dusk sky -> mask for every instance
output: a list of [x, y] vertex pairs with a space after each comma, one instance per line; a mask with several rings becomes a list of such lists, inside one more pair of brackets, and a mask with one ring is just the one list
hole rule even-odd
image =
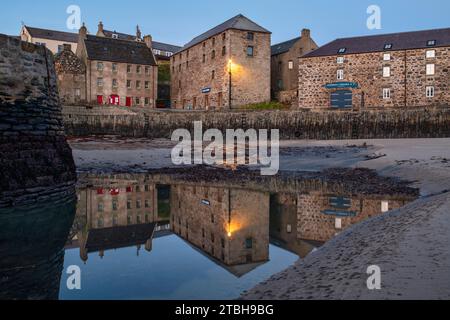
[[[193, 1], [177, 0], [164, 1], [140, 0], [119, 1], [89, 0], [54, 1], [44, 0], [40, 1], [18, 0], [15, 1], [3, 1], [0, 16], [0, 33], [18, 35], [22, 22], [30, 26], [67, 31], [66, 21], [69, 16], [66, 12], [68, 5], [78, 5], [81, 9], [81, 18], [86, 24], [91, 34], [96, 33], [98, 21], [103, 20], [105, 29], [134, 34], [138, 23], [143, 33], [152, 35], [154, 40], [173, 44], [182, 45], [188, 42], [194, 37], [239, 13], [243, 14], [272, 32], [272, 44], [299, 36], [301, 28], [310, 28], [314, 39], [320, 46], [336, 38], [375, 34], [450, 27], [450, 0], [429, 0], [425, 1], [411, 0], [344, 0], [340, 1], [322, 0], [309, 1], [303, 0], [231, 0], [227, 1], [197, 0]], [[366, 25], [366, 21], [369, 16], [366, 12], [368, 6], [374, 4], [381, 8], [382, 30], [369, 30]]]

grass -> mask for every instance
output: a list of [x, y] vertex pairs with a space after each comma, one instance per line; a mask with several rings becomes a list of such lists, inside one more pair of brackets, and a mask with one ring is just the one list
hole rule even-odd
[[249, 110], [286, 110], [290, 107], [279, 102], [273, 101], [271, 102], [260, 103], [254, 104], [246, 105], [242, 107], [242, 109]]

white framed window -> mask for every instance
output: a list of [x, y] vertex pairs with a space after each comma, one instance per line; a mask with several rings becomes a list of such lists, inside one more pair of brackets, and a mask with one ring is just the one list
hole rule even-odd
[[433, 98], [435, 95], [435, 90], [434, 86], [427, 86], [426, 89], [426, 97], [429, 98]]
[[288, 65], [289, 70], [292, 70], [294, 68], [294, 64], [293, 61], [290, 61], [289, 60]]
[[127, 80], [127, 88], [130, 89], [132, 88], [132, 81], [131, 80]]
[[383, 88], [383, 99], [390, 99], [391, 97], [391, 89], [389, 88]]
[[436, 54], [436, 51], [434, 50], [427, 50], [426, 53], [426, 58], [429, 59], [435, 58]]
[[98, 78], [97, 81], [97, 86], [99, 87], [103, 87], [103, 78]]
[[383, 60], [386, 61], [390, 61], [391, 59], [391, 54], [389, 53], [385, 53], [383, 56]]
[[337, 64], [343, 64], [344, 62], [344, 57], [337, 57]]
[[426, 75], [435, 75], [435, 64], [427, 64], [426, 67]]
[[161, 55], [161, 50], [155, 49], [154, 48], [153, 53], [156, 55]]
[[335, 229], [340, 230], [342, 229], [342, 218], [335, 218]]
[[383, 77], [390, 77], [391, 75], [391, 68], [389, 66], [385, 66], [384, 68], [383, 66]]
[[340, 69], [337, 71], [337, 80], [344, 80], [344, 70]]
[[387, 201], [382, 201], [381, 206], [381, 212], [384, 213], [388, 212], [389, 210], [389, 202]]

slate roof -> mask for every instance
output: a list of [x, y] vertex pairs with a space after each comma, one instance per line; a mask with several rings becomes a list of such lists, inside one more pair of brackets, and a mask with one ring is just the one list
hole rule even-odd
[[117, 34], [119, 40], [127, 40], [132, 41], [136, 40], [136, 35], [131, 35], [114, 31], [104, 30], [103, 29], [103, 33], [104, 33], [106, 37], [112, 38], [113, 33], [114, 34]]
[[303, 56], [305, 58], [311, 57], [330, 56], [337, 55], [340, 48], [346, 48], [345, 54], [353, 54], [362, 53], [381, 52], [386, 51], [384, 48], [386, 44], [392, 44], [392, 48], [390, 51], [429, 48], [426, 43], [430, 40], [435, 40], [436, 44], [434, 47], [450, 46], [450, 28], [438, 29], [421, 31], [397, 33], [380, 35], [345, 38], [335, 40]]
[[271, 33], [271, 32], [257, 24], [241, 14], [236, 16], [215, 27], [200, 35], [195, 38], [185, 45], [182, 49], [177, 52], [180, 52], [186, 50], [191, 47], [195, 46], [196, 44], [200, 43], [209, 38], [230, 29], [235, 29], [240, 30], [257, 32], [266, 33]]
[[289, 51], [296, 42], [302, 38], [300, 37], [298, 37], [293, 39], [271, 46], [271, 56], [281, 54]]
[[73, 43], [78, 43], [78, 33], [74, 33], [58, 31], [38, 28], [31, 27], [29, 26], [25, 26], [25, 27], [33, 38], [39, 38], [53, 40], [68, 42]]
[[163, 51], [170, 52], [174, 53], [182, 49], [182, 47], [159, 42], [153, 41], [152, 44], [153, 49], [155, 49]]
[[148, 65], [156, 66], [157, 65], [152, 52], [144, 42], [121, 40], [103, 37], [100, 37], [89, 35], [87, 37], [84, 41], [86, 47], [87, 55], [90, 60], [108, 61], [112, 62]]

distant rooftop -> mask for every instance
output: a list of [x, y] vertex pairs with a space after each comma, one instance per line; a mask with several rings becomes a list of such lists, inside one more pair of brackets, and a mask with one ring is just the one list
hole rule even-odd
[[271, 46], [271, 55], [276, 55], [284, 53], [289, 51], [296, 42], [302, 38], [300, 37], [299, 37]]
[[68, 42], [73, 43], [78, 43], [78, 33], [74, 33], [59, 31], [44, 29], [31, 27], [29, 26], [24, 26], [28, 31], [33, 38], [39, 38], [53, 40]]
[[196, 37], [184, 46], [179, 52], [183, 51], [200, 43], [207, 39], [223, 32], [230, 29], [234, 29], [248, 31], [266, 33], [271, 33], [271, 32], [257, 24], [241, 14], [236, 16], [215, 27], [200, 35]]
[[303, 56], [304, 58], [313, 57], [338, 55], [339, 54], [353, 54], [401, 50], [422, 49], [433, 47], [437, 47], [450, 46], [450, 28], [444, 29], [437, 29], [421, 31], [397, 33], [388, 34], [337, 39]]

